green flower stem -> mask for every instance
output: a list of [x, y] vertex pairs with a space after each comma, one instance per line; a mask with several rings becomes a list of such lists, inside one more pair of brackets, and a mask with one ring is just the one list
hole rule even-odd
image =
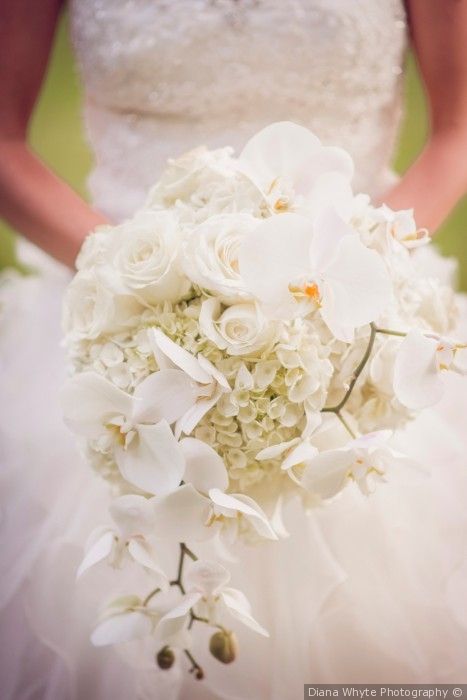
[[390, 329], [380, 328], [376, 328], [376, 333], [378, 333], [391, 336], [402, 337], [402, 338], [407, 336], [407, 333], [403, 332], [395, 331]]
[[355, 439], [357, 436], [341, 413], [340, 411], [336, 411], [335, 414], [352, 438]]
[[343, 417], [339, 415], [350, 397], [357, 381], [369, 359], [374, 345], [377, 329], [373, 322], [370, 325], [370, 335], [368, 344], [364, 354], [359, 364], [353, 374], [348, 388], [342, 400], [336, 405], [332, 407], [324, 407], [320, 412], [331, 412], [336, 414], [344, 424]]
[[154, 596], [160, 592], [161, 592], [161, 590], [158, 586], [158, 588], [156, 588], [147, 595], [143, 602], [143, 606], [147, 606]]
[[185, 649], [184, 652], [191, 664], [189, 671], [190, 673], [194, 673], [196, 679], [201, 681], [204, 677], [204, 672], [201, 666], [198, 664], [189, 650]]

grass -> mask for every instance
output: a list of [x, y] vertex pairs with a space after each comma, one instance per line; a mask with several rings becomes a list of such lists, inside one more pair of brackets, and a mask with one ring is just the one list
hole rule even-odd
[[[74, 65], [67, 33], [66, 22], [62, 20], [57, 36], [45, 85], [33, 118], [30, 135], [32, 146], [47, 163], [54, 170], [82, 195], [86, 197], [85, 178], [91, 166], [91, 157], [85, 141], [80, 115], [81, 92]], [[401, 133], [398, 150], [395, 159], [395, 169], [401, 173], [408, 167], [422, 147], [427, 133], [426, 105], [422, 89], [413, 60], [409, 60], [406, 83], [406, 116]], [[467, 199], [465, 197], [436, 236], [436, 243], [443, 254], [457, 256], [460, 266], [460, 284], [463, 289], [467, 289]], [[0, 268], [17, 264], [15, 253], [15, 235], [6, 225], [0, 223]]]

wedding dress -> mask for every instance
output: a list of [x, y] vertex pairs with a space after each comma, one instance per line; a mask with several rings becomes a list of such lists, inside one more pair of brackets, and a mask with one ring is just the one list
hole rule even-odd
[[[425, 467], [423, 476], [395, 473], [368, 499], [349, 486], [339, 498], [307, 516], [291, 506], [286, 518], [291, 537], [277, 544], [241, 549], [241, 564], [232, 565], [233, 584], [246, 591], [256, 617], [271, 633], [267, 640], [241, 629], [239, 659], [225, 667], [206, 653], [199, 658], [207, 674], [203, 682], [192, 679], [182, 658], [170, 671], [160, 671], [146, 653], [93, 648], [88, 640], [103, 591], [110, 584], [104, 572], [76, 583], [75, 574], [87, 535], [100, 522], [107, 491], [78, 456], [74, 439], [63, 426], [56, 398], [67, 369], [60, 343], [60, 301], [70, 273], [29, 246], [25, 249], [42, 274], [25, 279], [9, 275], [2, 283], [0, 360], [2, 368], [0, 423], [2, 472], [2, 697], [15, 699], [94, 700], [217, 698], [271, 700], [302, 698], [303, 683], [344, 682], [467, 682], [466, 644], [467, 640], [467, 479], [462, 421], [467, 402], [453, 380], [441, 405], [419, 418], [398, 440]], [[324, 142], [348, 149], [356, 164], [355, 190], [380, 195], [393, 180], [389, 165], [401, 116], [401, 82], [407, 31], [403, 0], [72, 0], [70, 8], [72, 35], [85, 88], [85, 122], [96, 163], [88, 183], [95, 205], [113, 220], [122, 220], [141, 204], [169, 156], [175, 156], [199, 144], [239, 147], [254, 133], [270, 122], [286, 119], [309, 126]], [[438, 260], [435, 267], [446, 275], [451, 271]]]

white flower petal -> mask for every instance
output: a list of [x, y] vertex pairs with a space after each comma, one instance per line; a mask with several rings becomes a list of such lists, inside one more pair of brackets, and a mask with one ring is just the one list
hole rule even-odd
[[200, 383], [210, 383], [210, 375], [202, 369], [196, 357], [195, 357], [173, 341], [159, 329], [152, 328], [148, 332], [150, 340], [152, 346], [156, 345], [159, 351], [163, 353], [175, 366], [182, 370], [194, 380]]
[[175, 429], [175, 434], [178, 438], [183, 433], [189, 436], [207, 412], [215, 405], [225, 390], [221, 387], [219, 385], [212, 397], [199, 399], [177, 422]]
[[163, 495], [175, 489], [179, 484], [183, 476], [185, 461], [181, 450], [169, 426], [164, 420], [154, 426], [148, 426], [140, 425], [137, 434], [127, 447], [118, 449], [116, 453], [116, 460], [123, 477], [128, 481], [144, 491], [152, 494]]
[[228, 516], [232, 517], [241, 512], [247, 518], [258, 533], [262, 536], [269, 539], [277, 539], [277, 536], [271, 526], [267, 517], [264, 512], [256, 502], [251, 498], [242, 494], [227, 494], [215, 488], [209, 490], [209, 496], [213, 502], [225, 512]]
[[136, 533], [141, 534], [151, 530], [152, 524], [152, 519], [153, 515], [152, 510], [151, 500], [139, 495], [130, 494], [126, 494], [113, 500], [109, 508], [110, 513], [121, 534], [125, 538], [130, 537]]
[[220, 595], [224, 603], [228, 609], [231, 615], [240, 621], [249, 628], [265, 637], [269, 637], [268, 633], [251, 615], [251, 610], [250, 605], [245, 595], [237, 589], [228, 587], [223, 589]]
[[351, 227], [331, 208], [327, 208], [322, 211], [315, 221], [313, 228], [313, 234], [311, 238], [309, 251], [311, 267], [317, 270], [323, 270], [335, 258], [339, 245], [344, 237], [350, 235], [355, 237], [356, 235]]
[[226, 585], [230, 579], [230, 573], [226, 568], [217, 562], [208, 560], [198, 560], [192, 564], [186, 573], [185, 578], [186, 587], [190, 590], [193, 589], [205, 597], [216, 595], [222, 587]]
[[[352, 211], [354, 198], [348, 175], [337, 172], [331, 171], [323, 173], [317, 177], [309, 188], [304, 205], [305, 210], [314, 217], [319, 216], [321, 212], [332, 208], [332, 210], [346, 221], [350, 218]], [[342, 161], [347, 160], [353, 169], [352, 161], [346, 152], [339, 149], [334, 149], [346, 157]]]
[[216, 368], [216, 366], [209, 360], [201, 354], [198, 354], [197, 359], [201, 368], [207, 372], [210, 376], [211, 381], [213, 379], [226, 391], [230, 390], [230, 386], [227, 380], [222, 372]]
[[199, 491], [206, 494], [210, 488], [218, 488], [224, 491], [228, 485], [228, 474], [224, 463], [222, 459], [214, 449], [200, 440], [193, 438], [185, 438], [180, 442], [180, 446], [185, 457], [186, 462], [184, 478], [185, 483], [190, 483]]
[[195, 490], [191, 484], [184, 484], [170, 494], [152, 500], [154, 513], [154, 536], [157, 538], [168, 539], [176, 542], [204, 540], [209, 538], [215, 534], [206, 526], [211, 510], [211, 505], [209, 499], [203, 496]]
[[434, 404], [441, 398], [443, 391], [443, 384], [439, 375], [436, 360], [436, 354], [437, 340], [425, 337], [418, 329], [410, 332], [402, 342], [396, 357], [394, 369], [394, 390], [399, 401], [410, 409], [421, 409]]
[[320, 495], [324, 500], [332, 497], [342, 490], [346, 483], [348, 471], [353, 462], [354, 454], [352, 450], [341, 450], [337, 449], [322, 452], [309, 462], [303, 474], [301, 482], [302, 486], [311, 492]]
[[219, 299], [213, 297], [205, 300], [202, 304], [199, 316], [199, 325], [202, 332], [205, 336], [215, 344], [218, 348], [223, 349], [227, 348], [227, 343], [218, 331], [217, 332], [215, 321], [219, 317], [221, 309], [221, 304]]
[[344, 327], [357, 328], [375, 320], [381, 313], [389, 302], [391, 297], [391, 284], [383, 260], [375, 251], [367, 249], [356, 236], [344, 236], [339, 244], [337, 254], [325, 271], [326, 282], [323, 297], [321, 312], [323, 319], [337, 338], [344, 340], [341, 336], [340, 328]]
[[260, 461], [274, 459], [278, 457], [293, 446], [297, 444], [299, 438], [295, 438], [291, 440], [266, 447], [256, 454], [256, 459]]
[[65, 422], [72, 431], [90, 438], [96, 438], [102, 434], [106, 422], [116, 416], [127, 416], [131, 415], [132, 397], [95, 372], [85, 372], [69, 379], [62, 390], [61, 395], [61, 404]]
[[149, 569], [154, 573], [158, 575], [158, 579], [162, 584], [166, 584], [168, 580], [151, 546], [145, 540], [133, 538], [128, 542], [128, 550], [131, 557], [139, 564]]
[[152, 630], [152, 623], [149, 617], [141, 611], [129, 611], [114, 615], [105, 619], [97, 626], [92, 634], [91, 639], [93, 645], [97, 647], [126, 642], [136, 639], [142, 638], [150, 634]]
[[309, 253], [312, 234], [312, 226], [309, 220], [299, 215], [283, 213], [279, 216], [271, 217], [257, 227], [241, 246], [239, 256], [239, 265], [242, 276], [249, 290], [261, 301], [270, 306], [276, 304], [295, 303], [289, 290], [289, 284], [307, 273], [309, 264]]
[[174, 422], [190, 409], [196, 401], [196, 392], [193, 382], [185, 372], [175, 369], [165, 369], [151, 374], [136, 387], [134, 394], [133, 423], [157, 423], [164, 419], [170, 424]]
[[107, 558], [110, 554], [114, 545], [115, 537], [114, 533], [110, 530], [108, 530], [94, 543], [86, 553], [77, 571], [77, 578], [94, 565]]
[[303, 171], [304, 160], [311, 162], [320, 147], [320, 142], [309, 130], [291, 122], [284, 121], [272, 124], [261, 130], [248, 141], [238, 159], [239, 167], [258, 184], [261, 188], [268, 189], [270, 185], [277, 177], [286, 175], [295, 180]]
[[292, 449], [285, 459], [282, 464], [282, 469], [286, 470], [304, 462], [308, 461], [317, 455], [318, 451], [316, 447], [307, 442], [300, 442], [296, 447]]

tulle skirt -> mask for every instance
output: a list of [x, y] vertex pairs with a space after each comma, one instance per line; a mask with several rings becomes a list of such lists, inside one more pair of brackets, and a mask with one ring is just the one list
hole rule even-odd
[[200, 624], [196, 658], [205, 668], [206, 680], [196, 682], [182, 656], [168, 672], [156, 668], [153, 650], [133, 644], [115, 648], [92, 648], [89, 637], [102, 599], [111, 594], [115, 581], [106, 568], [100, 566], [76, 582], [76, 571], [87, 535], [102, 519], [108, 499], [107, 487], [92, 474], [78, 453], [74, 439], [63, 425], [58, 404], [58, 392], [67, 370], [60, 339], [60, 302], [70, 274], [51, 261], [42, 275], [23, 278], [12, 275], [0, 288], [1, 318], [0, 457], [2, 469], [0, 618], [2, 697], [6, 700], [126, 700], [231, 699], [280, 700], [303, 697], [303, 683], [387, 683], [410, 682], [467, 683], [467, 473], [464, 417], [467, 413], [466, 387], [449, 376], [445, 398], [434, 410], [428, 411], [397, 437], [401, 448], [416, 458], [425, 468], [419, 473], [394, 470], [372, 496], [364, 497], [350, 485], [337, 500], [306, 515], [292, 502], [285, 517], [291, 537], [278, 543], [238, 548], [239, 563], [232, 565], [232, 584], [242, 589], [250, 599], [256, 617], [271, 635], [264, 639], [245, 628], [238, 630], [240, 649], [236, 662], [226, 667], [209, 656], [205, 627]]

